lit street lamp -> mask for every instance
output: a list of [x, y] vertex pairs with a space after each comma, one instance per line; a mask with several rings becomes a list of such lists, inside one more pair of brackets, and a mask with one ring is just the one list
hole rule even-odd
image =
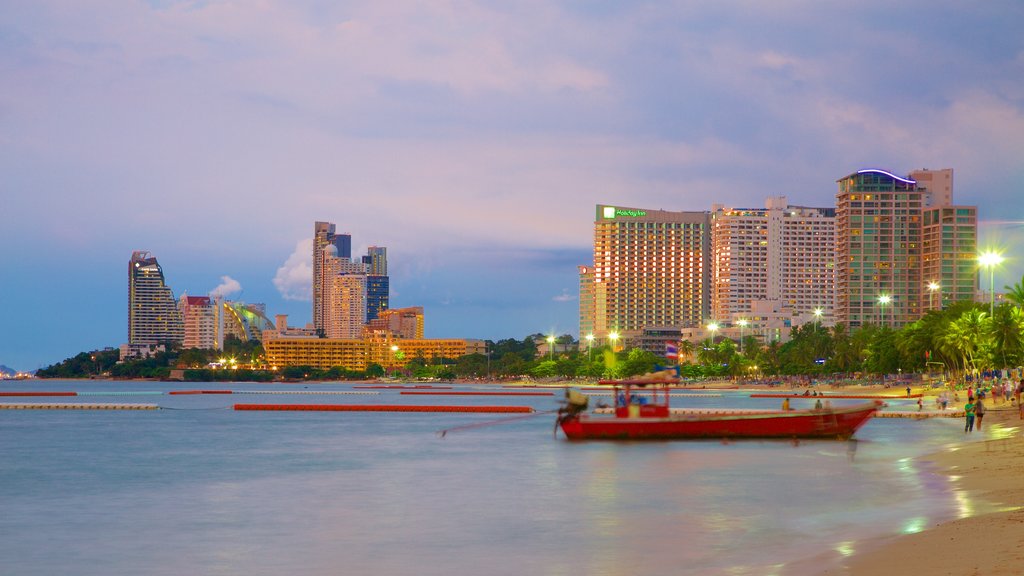
[[619, 337], [618, 332], [614, 332], [609, 333], [608, 337], [612, 344], [612, 351], [616, 353], [616, 348]]
[[882, 320], [881, 323], [884, 327], [886, 325], [885, 321], [884, 312], [884, 306], [889, 305], [892, 301], [891, 296], [883, 294], [878, 297], [878, 302], [881, 308], [882, 307], [881, 316]]
[[552, 334], [546, 338], [549, 348], [549, 357], [553, 362], [553, 355], [555, 338]]
[[392, 353], [392, 369], [397, 369], [397, 353], [400, 348], [396, 345], [391, 345], [390, 349]]
[[719, 324], [712, 322], [707, 325], [707, 329], [711, 332], [711, 343], [714, 344], [714, 340], [716, 333], [719, 328]]
[[591, 352], [592, 350], [592, 346], [595, 336], [591, 333], [585, 337], [587, 341], [588, 345], [588, 362], [592, 360], [592, 356]]
[[745, 319], [741, 319], [736, 322], [740, 327], [740, 343], [739, 350], [741, 355], [743, 352], [743, 343], [744, 333], [745, 327], [750, 323]]
[[979, 264], [983, 267], [989, 268], [990, 274], [990, 316], [992, 316], [994, 312], [994, 271], [995, 267], [1003, 262], [1004, 258], [999, 254], [993, 251], [989, 251], [979, 255]]
[[[934, 281], [932, 281], [927, 284], [927, 288], [929, 291], [929, 310], [934, 309], [933, 299], [934, 297], [934, 293], [940, 289], [941, 287], [939, 283]], [[941, 306], [941, 298], [940, 300], [940, 308]]]

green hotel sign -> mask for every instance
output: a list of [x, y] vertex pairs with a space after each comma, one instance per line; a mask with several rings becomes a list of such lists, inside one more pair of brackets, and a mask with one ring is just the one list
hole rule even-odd
[[629, 217], [634, 218], [646, 216], [646, 212], [642, 210], [626, 209], [618, 208], [610, 206], [604, 206], [602, 212], [602, 217], [605, 219], [613, 219], [617, 217]]

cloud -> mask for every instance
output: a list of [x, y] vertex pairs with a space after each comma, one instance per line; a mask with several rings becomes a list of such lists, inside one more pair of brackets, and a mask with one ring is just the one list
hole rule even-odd
[[570, 293], [564, 288], [562, 293], [553, 297], [552, 300], [556, 302], [570, 302], [576, 300], [576, 296]]
[[224, 298], [233, 293], [241, 292], [242, 288], [239, 282], [226, 275], [221, 277], [221, 283], [209, 293], [210, 297], [215, 298]]
[[311, 237], [298, 242], [294, 251], [282, 266], [278, 268], [273, 280], [274, 285], [285, 300], [302, 301], [312, 301], [312, 263], [313, 241]]

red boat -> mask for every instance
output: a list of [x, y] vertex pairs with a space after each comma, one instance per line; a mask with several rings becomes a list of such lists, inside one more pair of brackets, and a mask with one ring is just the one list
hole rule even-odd
[[878, 400], [852, 406], [806, 410], [780, 410], [721, 412], [710, 414], [694, 412], [673, 414], [670, 410], [668, 386], [663, 384], [650, 384], [637, 391], [640, 384], [622, 383], [622, 387], [616, 387], [614, 415], [602, 416], [585, 413], [589, 398], [574, 390], [566, 390], [567, 403], [559, 412], [558, 423], [569, 440], [606, 439], [640, 440], [653, 439], [791, 439], [795, 438], [846, 439], [852, 436], [878, 409], [883, 403]]

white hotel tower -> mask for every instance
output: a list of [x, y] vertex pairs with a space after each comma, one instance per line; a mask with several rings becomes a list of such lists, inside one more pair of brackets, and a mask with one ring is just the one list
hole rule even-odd
[[835, 309], [835, 269], [836, 235], [835, 209], [789, 206], [785, 197], [769, 197], [763, 209], [728, 208], [715, 204], [712, 209], [712, 320], [734, 323], [740, 320], [749, 320], [753, 324], [768, 321], [769, 316], [790, 318], [794, 324], [820, 320], [824, 326], [833, 324]]

